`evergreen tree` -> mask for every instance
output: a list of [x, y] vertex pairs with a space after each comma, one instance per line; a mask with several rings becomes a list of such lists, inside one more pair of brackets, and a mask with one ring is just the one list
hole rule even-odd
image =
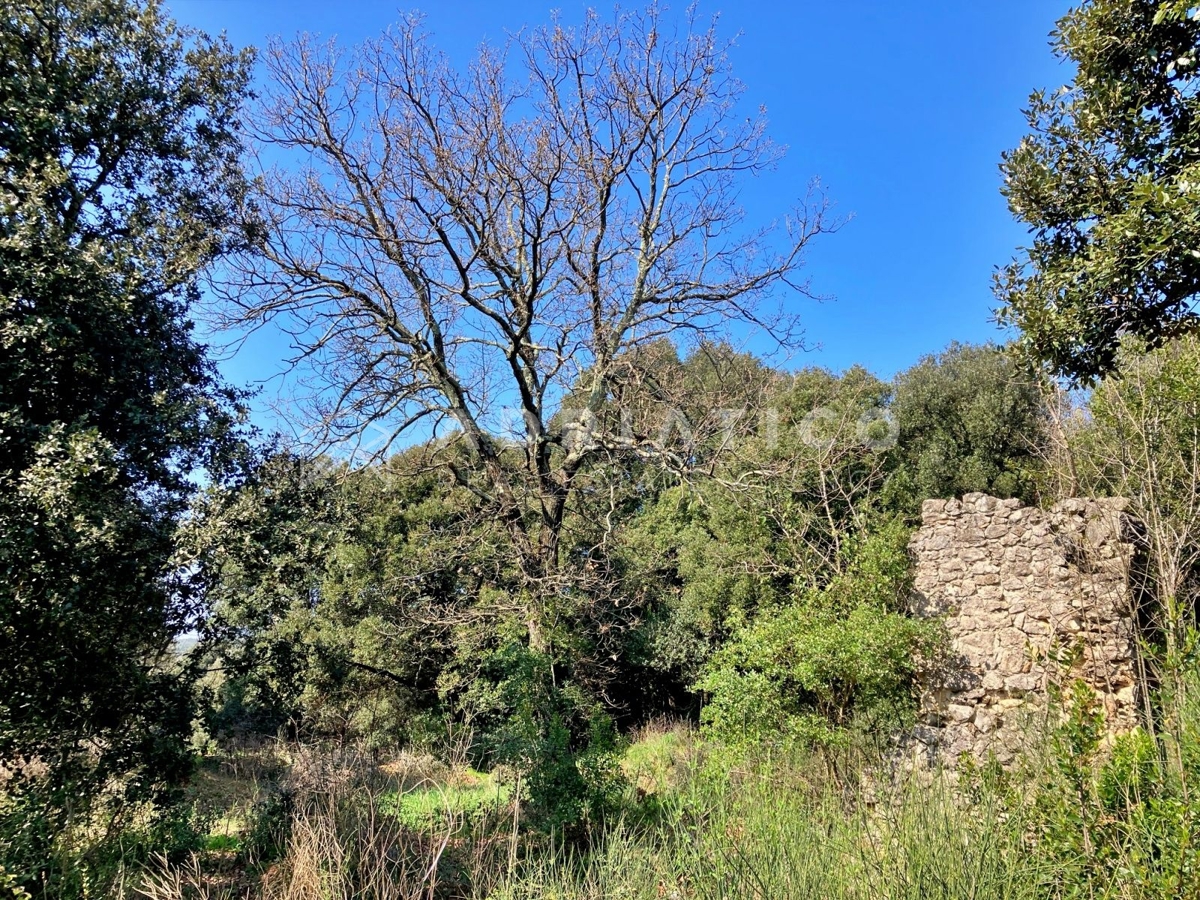
[[1138, 336], [1153, 347], [1200, 324], [1196, 306], [1200, 288], [1200, 85], [1200, 14], [1188, 3], [1147, 0], [1090, 0], [1062, 17], [1053, 36], [1056, 55], [1076, 68], [1074, 83], [1058, 91], [1033, 93], [1026, 114], [1032, 132], [1003, 157], [1004, 191], [1013, 214], [1032, 230], [1032, 246], [997, 275], [998, 319], [1021, 329], [1021, 344], [1056, 373], [1084, 384], [1113, 369], [1121, 336]]
[[[186, 315], [203, 272], [227, 247], [229, 217], [240, 183], [235, 117], [248, 88], [248, 56], [233, 52], [226, 43], [178, 28], [156, 3], [131, 0], [4, 0], [0, 14], [0, 661], [0, 757], [45, 775], [7, 788], [25, 799], [25, 838], [34, 831], [30, 803], [42, 810], [45, 840], [64, 827], [67, 807], [83, 810], [100, 785], [119, 775], [129, 798], [148, 798], [180, 774], [191, 725], [190, 694], [174, 663], [173, 642], [195, 614], [185, 567], [173, 558], [173, 534], [200, 470], [216, 471], [231, 445], [237, 399], [222, 387]], [[0, 847], [12, 872], [44, 864], [45, 846], [32, 838]]]

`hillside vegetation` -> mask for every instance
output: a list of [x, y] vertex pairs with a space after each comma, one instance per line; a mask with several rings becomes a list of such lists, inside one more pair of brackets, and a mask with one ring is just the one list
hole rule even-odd
[[[743, 221], [738, 179], [776, 164], [781, 152], [744, 105], [717, 23], [655, 7], [525, 31], [456, 71], [412, 16], [363, 46], [272, 41], [251, 90], [252, 55], [175, 24], [155, 0], [6, 0], [0, 22], [0, 747], [0, 897], [306, 900], [421, 898], [1146, 898], [1200, 897], [1200, 339], [1196, 334], [1200, 15], [1186, 3], [1088, 0], [1057, 23], [1053, 47], [1077, 72], [1070, 88], [1030, 99], [1028, 137], [1001, 161], [1011, 212], [1032, 229], [1031, 246], [997, 274], [998, 317], [1013, 328], [1005, 345], [952, 344], [888, 380], [861, 364], [841, 372], [781, 365], [776, 351], [799, 349], [809, 242], [837, 239], [825, 198], [813, 188], [773, 227]], [[912, 615], [910, 541], [924, 501], [973, 491], [1047, 507], [1068, 496], [1122, 497], [1138, 523], [1141, 724], [1114, 738], [1094, 693], [1062, 672], [1015, 765], [965, 757], [946, 770], [902, 766], [900, 750], [950, 638], [941, 622]], [[266, 328], [288, 336], [301, 446], [253, 428], [242, 392], [224, 384], [191, 322], [202, 314], [239, 337]]]

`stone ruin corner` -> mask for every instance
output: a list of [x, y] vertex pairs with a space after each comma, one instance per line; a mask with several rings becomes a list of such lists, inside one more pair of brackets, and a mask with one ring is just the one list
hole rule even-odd
[[1051, 684], [1066, 685], [1080, 678], [1095, 691], [1111, 734], [1128, 730], [1138, 722], [1139, 682], [1137, 678], [1134, 573], [1137, 558], [1136, 525], [1126, 514], [1126, 501], [1119, 499], [1068, 499], [1044, 510], [974, 492], [958, 500], [928, 500], [922, 507], [923, 524], [909, 544], [914, 561], [913, 614], [942, 617], [950, 638], [950, 655], [926, 678], [913, 744], [929, 758], [952, 763], [965, 753], [981, 761], [993, 755], [1002, 765], [1011, 762], [1027, 739], [1029, 717], [1045, 713]]

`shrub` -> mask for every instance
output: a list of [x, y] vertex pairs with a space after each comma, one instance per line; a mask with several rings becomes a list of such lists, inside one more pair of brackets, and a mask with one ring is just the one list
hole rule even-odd
[[611, 717], [583, 690], [554, 671], [550, 656], [512, 645], [490, 658], [497, 682], [492, 721], [484, 737], [492, 762], [508, 766], [519, 774], [527, 800], [526, 819], [533, 827], [571, 839], [581, 837], [618, 807], [626, 785], [619, 765], [623, 743]]
[[909, 532], [893, 522], [862, 541], [852, 552], [850, 567], [821, 590], [809, 591], [791, 605], [762, 613], [717, 653], [697, 686], [709, 696], [702, 718], [711, 734], [731, 743], [785, 741], [838, 743], [855, 727], [870, 731], [901, 723], [913, 707], [913, 682], [920, 659], [933, 655], [941, 633], [937, 624], [913, 619], [901, 612], [910, 582], [905, 548]]
[[[1140, 728], [1107, 741], [1101, 711], [1093, 690], [1079, 681], [1068, 688], [1060, 702], [1061, 722], [1053, 728], [1039, 753], [1031, 753], [1013, 778], [1013, 791], [1007, 799], [1008, 814], [1023, 824], [1029, 845], [1044, 862], [1039, 882], [1042, 895], [1054, 898], [1170, 898], [1200, 896], [1200, 810], [1191, 799], [1199, 771], [1171, 763], [1169, 748], [1180, 743], [1195, 747], [1194, 712], [1189, 697], [1162, 698], [1173, 711], [1167, 718], [1173, 722], [1171, 730], [1156, 736]], [[1200, 688], [1195, 670], [1188, 677], [1188, 694]]]

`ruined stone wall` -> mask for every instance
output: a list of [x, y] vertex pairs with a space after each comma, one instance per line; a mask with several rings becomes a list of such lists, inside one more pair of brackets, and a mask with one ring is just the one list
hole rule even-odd
[[968, 494], [961, 500], [928, 500], [922, 509], [923, 525], [910, 543], [915, 563], [913, 610], [919, 615], [943, 617], [951, 640], [949, 663], [932, 678], [922, 702], [922, 722], [916, 734], [928, 755], [952, 761], [965, 751], [983, 760], [991, 752], [1003, 763], [1012, 760], [1026, 731], [1023, 718], [1045, 710], [1048, 686], [1053, 682], [1064, 685], [1080, 677], [1093, 688], [1102, 703], [1111, 730], [1126, 730], [1137, 721], [1131, 568], [1135, 556], [1123, 500], [1065, 500], [1046, 511], [980, 494]]

